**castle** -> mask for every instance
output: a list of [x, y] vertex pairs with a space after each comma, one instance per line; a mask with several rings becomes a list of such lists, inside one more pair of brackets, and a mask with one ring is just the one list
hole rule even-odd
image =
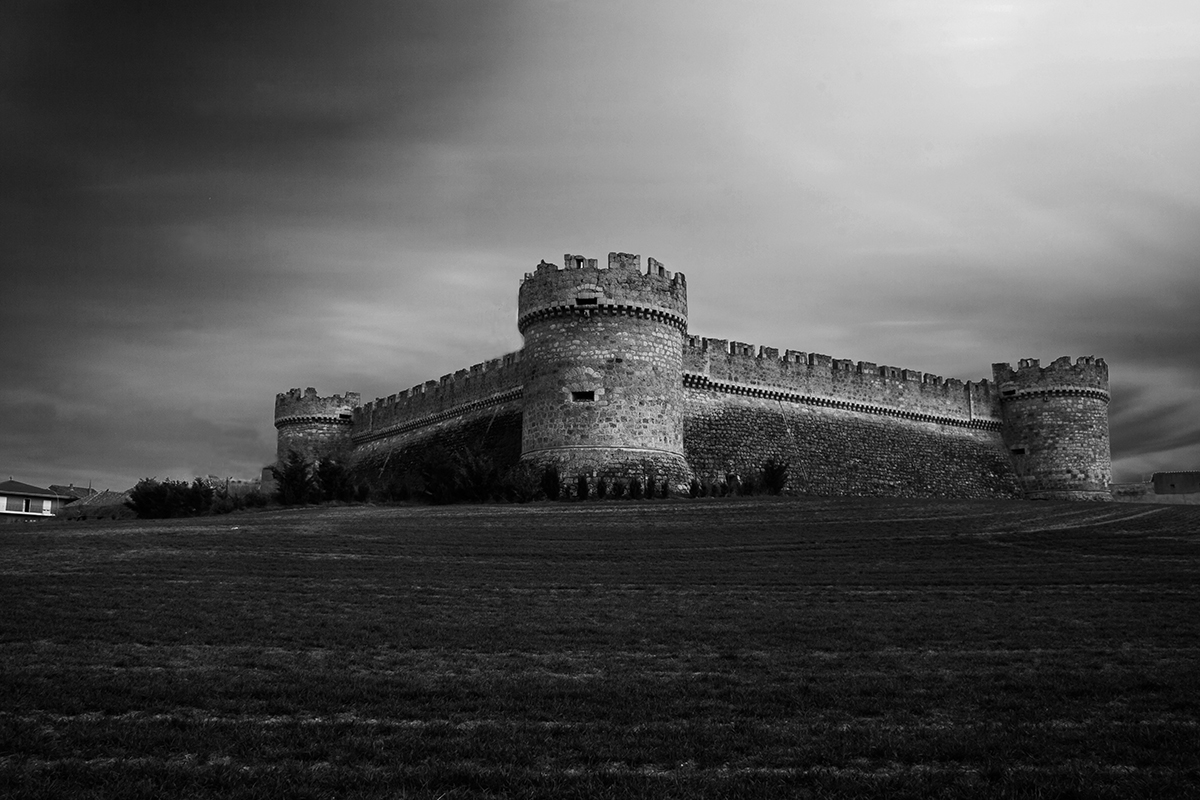
[[365, 404], [355, 392], [323, 397], [311, 388], [276, 395], [277, 460], [293, 449], [310, 458], [338, 452], [365, 470], [416, 464], [430, 448], [468, 445], [485, 450], [501, 464], [557, 465], [564, 482], [651, 478], [683, 488], [693, 479], [719, 483], [755, 474], [769, 458], [789, 464], [789, 490], [808, 494], [931, 497], [1013, 497], [1108, 501], [1111, 472], [1108, 419], [1108, 369], [1103, 359], [1062, 357], [1043, 368], [1035, 358], [993, 365], [993, 379], [964, 382], [908, 369], [689, 335], [686, 278], [650, 257], [643, 272], [640, 256], [610, 252], [607, 265], [569, 253], [561, 266], [543, 262], [520, 282], [517, 321], [524, 349]]

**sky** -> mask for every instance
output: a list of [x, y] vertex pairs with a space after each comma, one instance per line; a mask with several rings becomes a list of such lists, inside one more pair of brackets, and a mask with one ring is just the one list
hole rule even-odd
[[689, 277], [690, 333], [904, 367], [972, 381], [991, 377], [991, 363], [1095, 354], [1110, 364], [1114, 479], [1136, 481], [1157, 470], [1200, 468], [1200, 4], [1187, 0], [975, 3], [968, 0], [840, 0], [836, 3], [411, 0], [404, 2], [140, 2], [8, 0], [0, 15], [0, 479], [126, 489], [141, 478], [254, 477], [274, 458], [273, 396], [294, 387], [360, 392], [367, 401], [520, 348], [515, 322], [518, 281], [541, 260], [622, 251], [652, 256]]

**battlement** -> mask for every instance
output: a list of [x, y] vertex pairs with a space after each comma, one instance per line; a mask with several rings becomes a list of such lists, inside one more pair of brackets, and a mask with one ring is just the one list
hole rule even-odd
[[1041, 367], [1039, 359], [1028, 358], [1020, 359], [1015, 371], [1009, 363], [993, 363], [993, 376], [1002, 398], [1031, 394], [1043, 394], [1049, 392], [1069, 392], [1085, 390], [1107, 396], [1109, 385], [1108, 367], [1104, 359], [1091, 356], [1081, 356], [1073, 364], [1069, 356], [1062, 356], [1046, 367]]
[[356, 392], [345, 392], [344, 394], [321, 397], [314, 388], [309, 387], [302, 392], [298, 387], [276, 395], [275, 408], [275, 423], [277, 427], [295, 421], [320, 421], [338, 424], [352, 424], [352, 409], [360, 402], [360, 394]]
[[686, 280], [683, 273], [669, 271], [655, 258], [648, 258], [646, 271], [642, 271], [640, 255], [613, 252], [609, 254], [607, 266], [601, 266], [597, 260], [565, 253], [563, 267], [542, 261], [534, 273], [526, 273], [520, 287], [518, 305], [518, 328], [523, 332], [527, 324], [536, 319], [567, 314], [616, 314], [653, 317], [686, 330], [687, 311]]
[[998, 419], [998, 396], [989, 380], [963, 381], [914, 370], [869, 362], [834, 358], [825, 354], [775, 348], [722, 339], [688, 336], [684, 346], [683, 372], [707, 376], [712, 380], [775, 388], [795, 393], [893, 407], [902, 410], [968, 419]]
[[378, 398], [354, 409], [353, 418], [356, 436], [396, 426], [486, 398], [521, 386], [523, 379], [521, 350], [445, 375], [383, 398]]

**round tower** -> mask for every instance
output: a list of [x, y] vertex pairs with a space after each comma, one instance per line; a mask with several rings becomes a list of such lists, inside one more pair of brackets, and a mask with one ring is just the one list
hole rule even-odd
[[1002, 435], [1027, 498], [1038, 499], [1110, 500], [1111, 464], [1108, 416], [1109, 390], [1107, 365], [1102, 358], [1081, 357], [1072, 365], [1070, 357], [1064, 356], [1042, 369], [1037, 359], [1021, 359], [1015, 372], [1008, 363], [993, 364], [994, 379], [999, 388], [1003, 425]]
[[277, 463], [283, 463], [289, 451], [294, 450], [310, 461], [351, 448], [352, 409], [359, 404], [360, 393], [352, 392], [320, 398], [314, 388], [308, 388], [302, 392], [298, 388], [276, 395], [274, 424], [277, 429]]
[[650, 257], [647, 271], [642, 273], [640, 256], [610, 252], [606, 269], [595, 260], [566, 254], [564, 269], [543, 261], [534, 273], [526, 274], [519, 291], [518, 327], [525, 340], [522, 360], [527, 364], [523, 393], [522, 460], [539, 465], [556, 465], [565, 480], [604, 478], [608, 480], [653, 475], [657, 482], [685, 483], [689, 475], [683, 452], [682, 354], [687, 328], [686, 280], [683, 274], [665, 271], [663, 265]]

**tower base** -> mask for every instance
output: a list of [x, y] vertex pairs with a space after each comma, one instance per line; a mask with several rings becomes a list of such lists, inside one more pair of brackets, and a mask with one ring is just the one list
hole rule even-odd
[[684, 492], [693, 476], [683, 455], [669, 451], [633, 448], [595, 447], [571, 447], [541, 450], [523, 454], [520, 461], [541, 469], [554, 464], [563, 481], [572, 485], [582, 474], [593, 488], [600, 479], [609, 483], [637, 478], [645, 485], [649, 479], [659, 486], [664, 480], [668, 481], [673, 491]]

